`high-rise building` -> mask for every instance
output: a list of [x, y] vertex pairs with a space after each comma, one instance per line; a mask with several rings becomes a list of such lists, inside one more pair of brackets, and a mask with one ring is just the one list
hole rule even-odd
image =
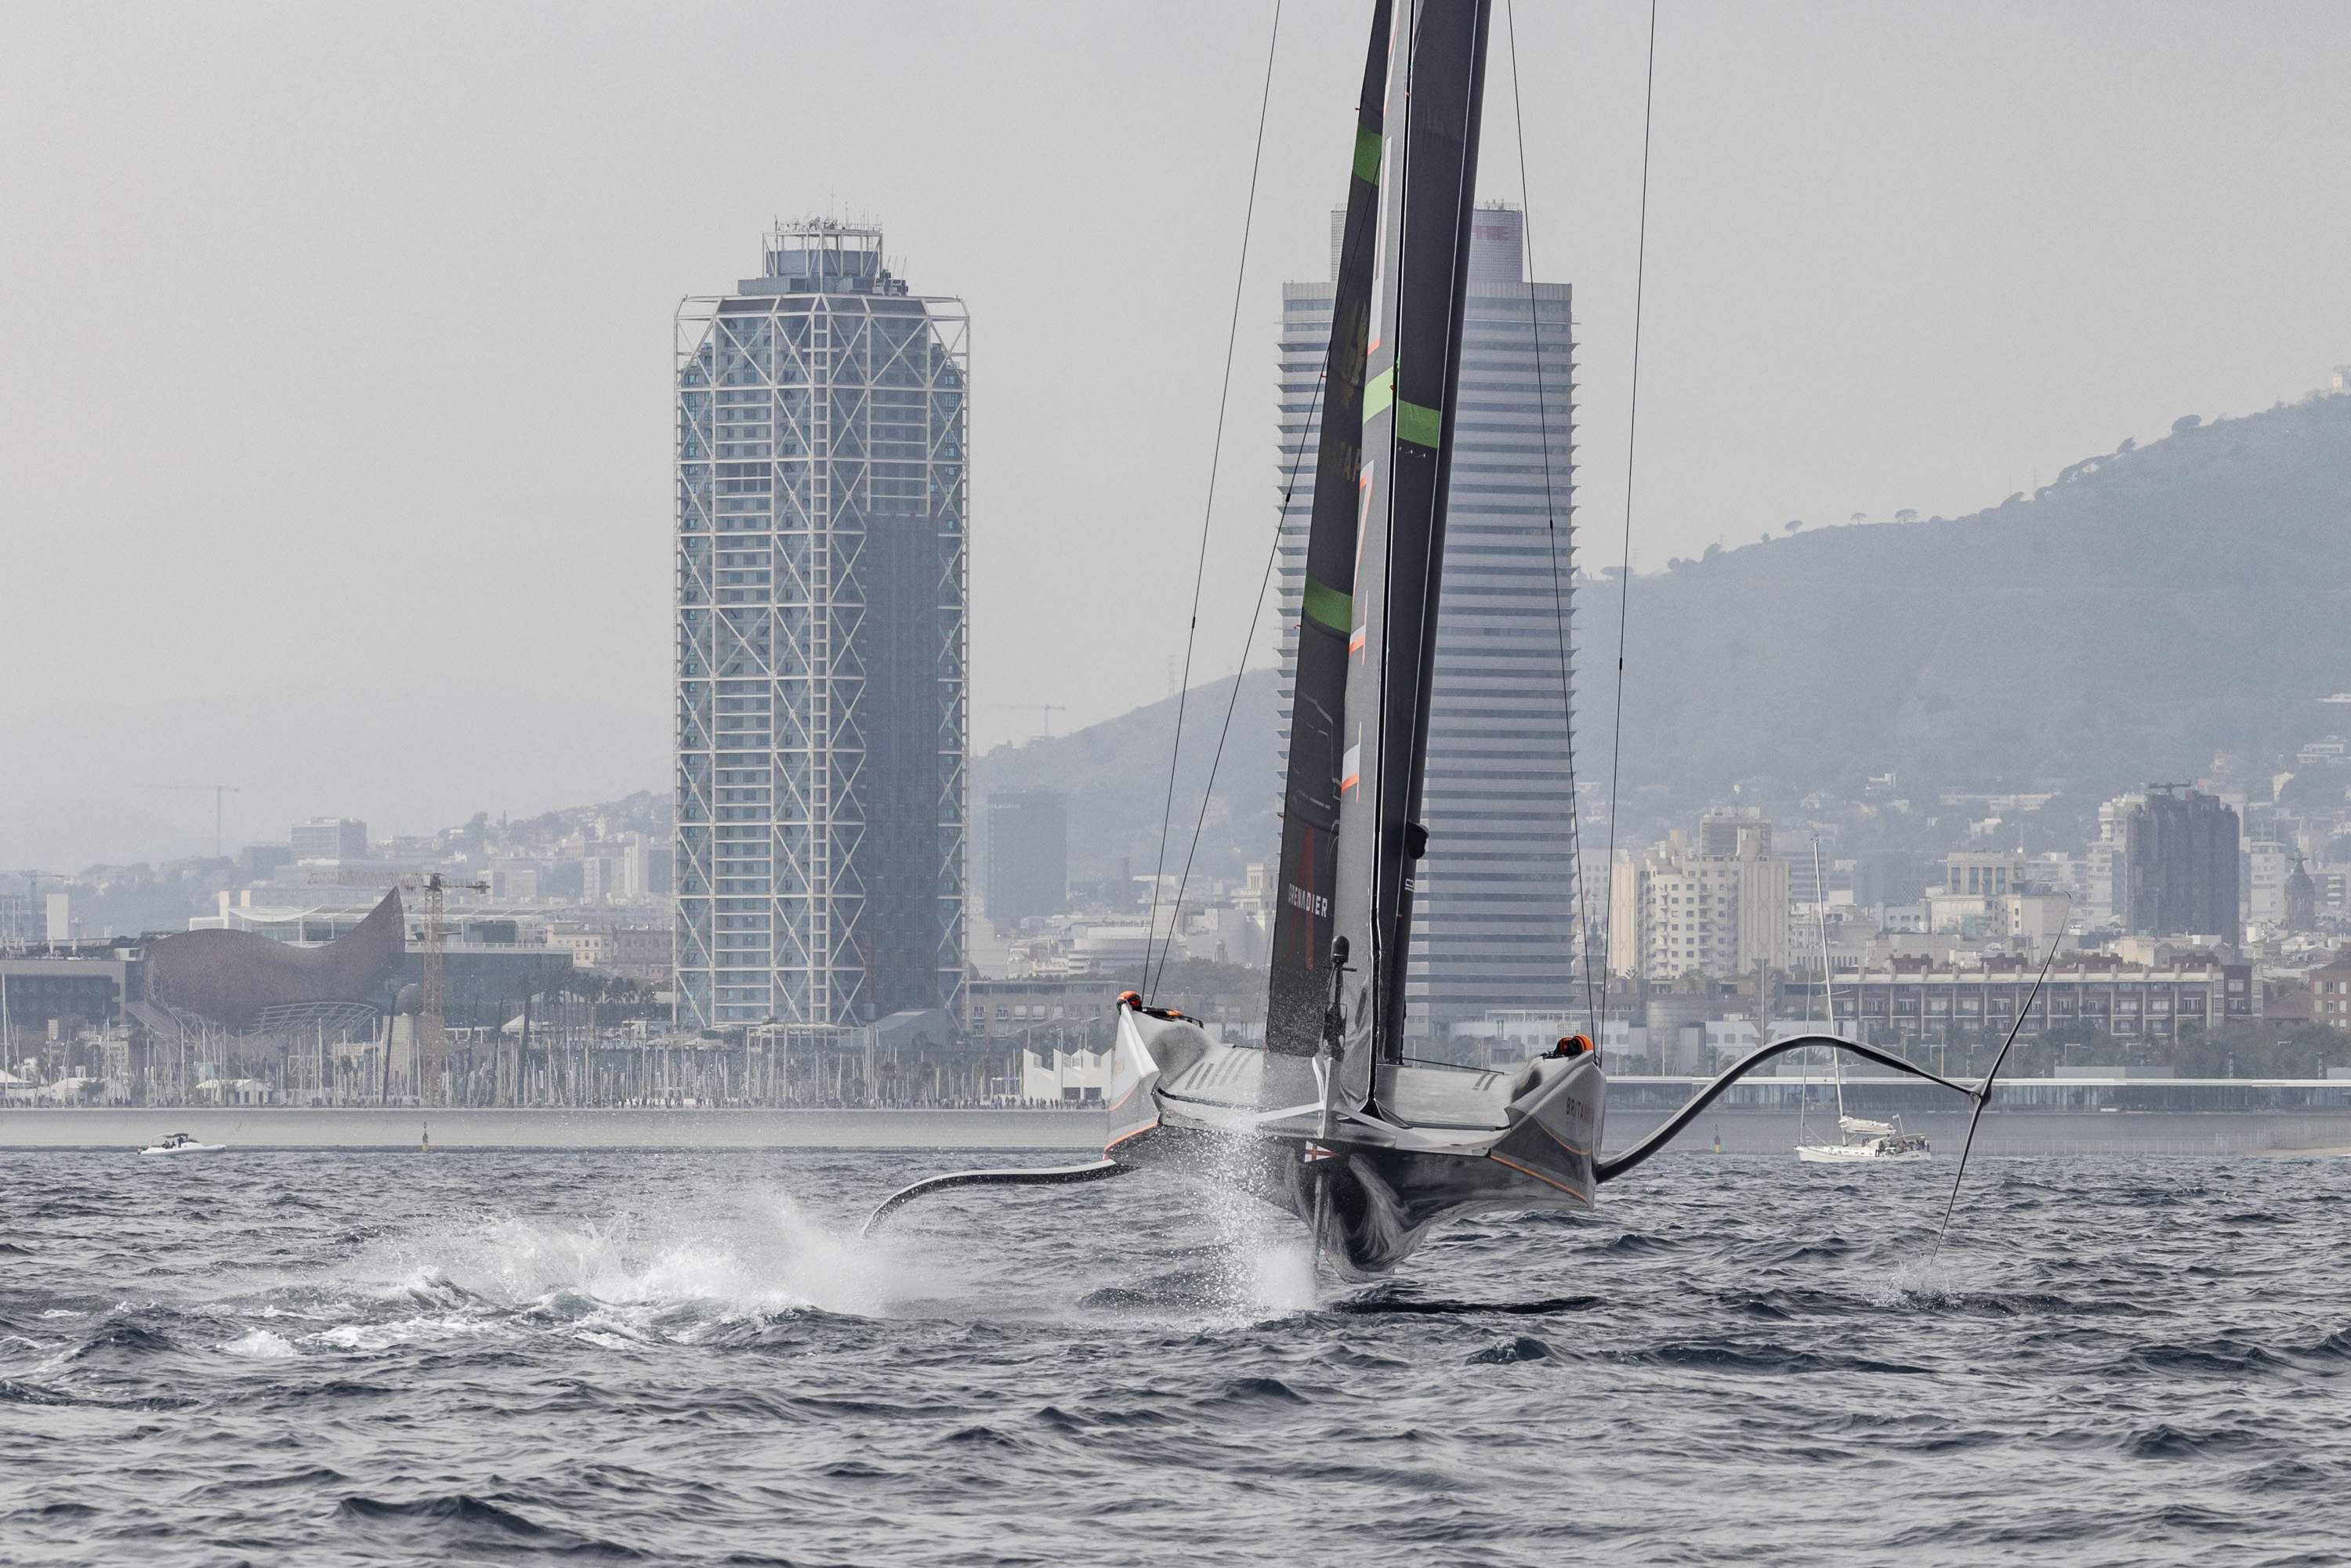
[[1067, 797], [1061, 791], [1042, 789], [998, 791], [988, 797], [986, 894], [986, 915], [1000, 932], [1017, 925], [1023, 920], [1064, 913], [1068, 907], [1068, 856]]
[[[1573, 803], [1569, 787], [1574, 355], [1570, 286], [1527, 281], [1523, 214], [1490, 204], [1474, 212], [1423, 807], [1430, 843], [1415, 876], [1415, 920], [1406, 978], [1407, 1030], [1440, 1033], [1496, 1009], [1561, 1009], [1581, 995], [1573, 947], [1577, 899]], [[1322, 414], [1317, 387], [1328, 349], [1334, 286], [1327, 281], [1285, 285], [1280, 386], [1280, 482], [1290, 494], [1281, 526], [1282, 660], [1293, 667]], [[1344, 209], [1332, 213], [1331, 273], [1336, 275]]]
[[367, 830], [364, 821], [327, 817], [309, 819], [293, 825], [290, 831], [291, 857], [297, 862], [316, 861], [333, 862], [363, 859], [367, 856]]
[[1724, 814], [1708, 813], [1695, 845], [1680, 833], [1642, 853], [1620, 852], [1611, 871], [1609, 964], [1615, 974], [1667, 981], [1693, 972], [1717, 978], [1791, 966], [1790, 862], [1772, 853], [1769, 821], [1748, 817], [1733, 831], [1723, 831]]
[[726, 296], [685, 299], [676, 316], [675, 974], [680, 1022], [705, 1027], [766, 1021], [854, 1025], [909, 1009], [959, 1008], [965, 965], [967, 699], [967, 318], [957, 300], [914, 296], [884, 265], [881, 230], [820, 220], [778, 225], [766, 240], [762, 272]]
[[2240, 939], [2240, 817], [2220, 799], [2184, 786], [2155, 785], [2137, 799], [2116, 802], [2121, 823], [2120, 851], [2115, 863], [2116, 913], [2126, 934], [2145, 936], [2203, 936], [2234, 946]]

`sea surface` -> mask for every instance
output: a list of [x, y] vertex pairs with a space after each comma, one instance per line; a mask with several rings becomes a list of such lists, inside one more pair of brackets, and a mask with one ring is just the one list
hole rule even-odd
[[858, 1239], [865, 1207], [913, 1176], [974, 1162], [971, 1151], [251, 1152], [168, 1161], [81, 1150], [0, 1153], [0, 1562], [151, 1564], [573, 1562], [830, 1564], [2163, 1563], [2310, 1564], [2351, 1562], [2351, 1165], [2325, 1159], [1978, 1159], [1938, 1263], [1926, 1263], [1950, 1166], [1834, 1172], [1776, 1158], [1667, 1155], [1610, 1189], [1594, 1217], [1493, 1217], [1446, 1231], [1393, 1280], [1369, 1288], [1317, 1277], [1286, 1218], [1152, 1175], [1078, 1188], [955, 1192], [913, 1207], [883, 1239]]

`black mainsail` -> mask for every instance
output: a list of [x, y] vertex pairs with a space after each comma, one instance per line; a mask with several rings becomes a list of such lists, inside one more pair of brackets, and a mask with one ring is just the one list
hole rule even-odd
[[1274, 926], [1269, 987], [1267, 1046], [1277, 1052], [1311, 1056], [1319, 1043], [1326, 1004], [1341, 801], [1342, 724], [1349, 674], [1359, 521], [1358, 479], [1363, 466], [1363, 402], [1372, 317], [1384, 110], [1393, 20], [1391, 0], [1376, 0], [1364, 74], [1321, 399], [1322, 409], [1294, 667], [1280, 869], [1280, 900]]
[[1386, 99], [1383, 212], [1374, 262], [1375, 331], [1368, 350], [1363, 412], [1362, 514], [1343, 733], [1341, 812], [1333, 906], [1335, 935], [1346, 937], [1358, 972], [1352, 988], [1336, 1101], [1350, 1109], [1371, 1099], [1374, 1061], [1395, 1061], [1402, 1050], [1404, 989], [1416, 862], [1426, 838], [1417, 821], [1424, 777], [1442, 556], [1452, 455], [1489, 12], [1489, 0], [1409, 0], [1397, 9]]

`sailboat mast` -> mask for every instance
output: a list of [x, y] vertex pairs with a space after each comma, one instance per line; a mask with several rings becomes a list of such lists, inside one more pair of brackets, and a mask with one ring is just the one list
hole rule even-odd
[[[1833, 980], [1825, 922], [1826, 888], [1823, 876], [1818, 837], [1814, 836], [1812, 845], [1815, 902], [1816, 927], [1823, 970], [1822, 988], [1830, 1034], [1834, 1036], [1836, 1029]], [[1832, 1059], [1841, 1133], [1845, 1111], [1843, 1094], [1842, 1068], [1842, 1052], [1832, 1047], [1828, 1049]]]
[[1307, 1056], [1320, 1044], [1327, 994], [1336, 872], [1335, 841], [1341, 815], [1341, 737], [1349, 671], [1349, 640], [1354, 625], [1365, 365], [1373, 315], [1374, 260], [1379, 232], [1383, 132], [1393, 18], [1391, 0], [1376, 0], [1363, 85], [1321, 396], [1322, 416], [1294, 663], [1277, 910], [1270, 969], [1267, 1046], [1271, 1051]]
[[1418, 820], [1424, 779], [1444, 536], [1451, 466], [1490, 0], [1403, 0], [1389, 53], [1381, 226], [1374, 269], [1378, 307], [1364, 397], [1361, 536], [1344, 721], [1335, 920], [1364, 970], [1348, 1010], [1347, 1049], [1341, 1067], [1343, 1101], [1359, 1106], [1371, 1097], [1373, 1062], [1401, 1056], [1405, 971], [1416, 871], [1426, 836]]

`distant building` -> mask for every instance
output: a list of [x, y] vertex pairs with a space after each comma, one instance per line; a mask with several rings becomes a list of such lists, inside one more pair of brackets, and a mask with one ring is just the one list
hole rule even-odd
[[491, 897], [496, 900], [524, 902], [541, 897], [542, 868], [533, 862], [509, 862], [492, 864], [489, 876]]
[[1856, 858], [1853, 872], [1855, 902], [1866, 906], [1911, 904], [1918, 901], [1932, 880], [1926, 863], [1917, 855], [1901, 850], [1866, 852]]
[[2318, 887], [2315, 881], [2307, 871], [2298, 852], [2285, 884], [2283, 925], [2288, 932], [2301, 933], [2314, 930], [2317, 923]]
[[2337, 1030], [2351, 1031], [2351, 949], [2344, 949], [2329, 964], [2309, 972], [2308, 991], [2313, 1019]]
[[2269, 842], [2250, 844], [2244, 856], [2247, 879], [2245, 914], [2255, 924], [2283, 926], [2286, 917], [2287, 884], [2291, 873], [2299, 866], [2299, 858], [2282, 844]]
[[966, 969], [967, 320], [958, 301], [915, 297], [884, 265], [882, 230], [817, 220], [778, 225], [766, 239], [762, 272], [726, 296], [686, 299], [676, 313], [674, 699], [677, 1020], [684, 1025], [871, 1023], [904, 1009], [957, 1009]]
[[1112, 1001], [1102, 983], [1089, 977], [1039, 977], [970, 981], [966, 991], [965, 1027], [967, 1037], [975, 1042], [1008, 1040], [1045, 1048], [1055, 1042], [1065, 1048], [1100, 1051], [1110, 1046], [1113, 1030]]
[[[1495, 1009], [1555, 1009], [1577, 996], [1575, 804], [1567, 787], [1571, 727], [1575, 350], [1570, 285], [1528, 281], [1523, 214], [1485, 204], [1471, 214], [1458, 424], [1444, 548], [1443, 610], [1437, 631], [1423, 815], [1430, 841], [1416, 873], [1415, 916], [1405, 985], [1410, 1029], [1443, 1034]], [[1282, 657], [1293, 667], [1321, 427], [1320, 384], [1329, 345], [1334, 285], [1316, 280], [1284, 284], [1280, 363]], [[1332, 214], [1330, 277], [1336, 277], [1344, 210]]]
[[2129, 966], [2115, 959], [2086, 958], [2051, 971], [2036, 997], [2034, 988], [2039, 965], [2022, 956], [1989, 962], [1981, 968], [1958, 968], [1926, 958], [1896, 958], [1839, 984], [1839, 1015], [1857, 1017], [1863, 1040], [1889, 1046], [2005, 1034], [2030, 1001], [2022, 1033], [2035, 1037], [2053, 1027], [2084, 1027], [2124, 1040], [2177, 1040], [2185, 1030], [2255, 1018], [2261, 1009], [2252, 966], [2185, 957], [2160, 967]]
[[276, 844], [263, 843], [244, 845], [238, 858], [239, 870], [246, 878], [258, 880], [293, 863], [295, 857], [290, 844]]
[[1950, 894], [1997, 896], [2022, 890], [2033, 877], [2032, 861], [2021, 852], [1959, 852], [1946, 856], [1944, 890]]
[[569, 951], [574, 966], [584, 968], [604, 968], [608, 967], [611, 942], [610, 932], [580, 923], [566, 922], [550, 925], [545, 938], [549, 946]]
[[2121, 814], [2121, 847], [2116, 862], [2116, 905], [2124, 931], [2138, 936], [2210, 936], [2233, 946], [2240, 941], [2240, 820], [2237, 812], [2217, 798], [2185, 786], [2153, 786]]
[[616, 925], [610, 933], [606, 966], [614, 972], [649, 984], [665, 984], [672, 977], [673, 933], [667, 926]]
[[[1611, 873], [1609, 963], [1614, 973], [1663, 980], [1695, 972], [1713, 979], [1788, 966], [1790, 961], [1789, 863], [1770, 852], [1771, 825], [1758, 817], [1735, 818], [1710, 812], [1700, 823], [1700, 848], [1677, 838], [1643, 854], [1620, 853]], [[1707, 843], [1724, 852], [1705, 853]]]
[[1704, 812], [1699, 819], [1697, 844], [1698, 854], [1718, 858], [1733, 858], [1748, 852], [1769, 854], [1772, 841], [1772, 826], [1756, 809], [1719, 808]]
[[1021, 921], [1065, 913], [1069, 907], [1067, 796], [1051, 789], [999, 791], [989, 796], [987, 814], [987, 866], [985, 888], [987, 917], [1000, 929], [1019, 925]]
[[338, 862], [366, 859], [368, 849], [367, 826], [363, 821], [334, 817], [313, 818], [293, 825], [290, 833], [290, 856], [296, 862]]

